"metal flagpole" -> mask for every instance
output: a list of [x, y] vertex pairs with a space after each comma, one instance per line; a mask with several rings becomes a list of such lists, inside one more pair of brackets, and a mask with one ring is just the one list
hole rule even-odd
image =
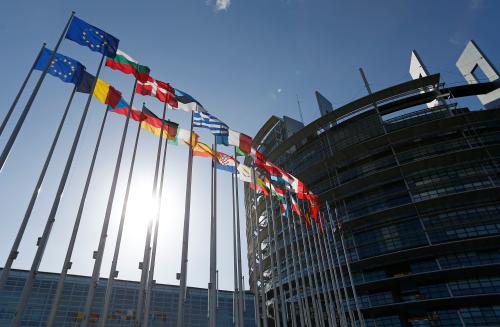
[[188, 153], [187, 182], [186, 180], [185, 212], [183, 230], [182, 256], [181, 261], [180, 283], [178, 303], [177, 322], [177, 327], [184, 327], [184, 306], [186, 295], [187, 273], [188, 253], [189, 233], [190, 213], [191, 191], [192, 173], [193, 151], [193, 119], [194, 111], [191, 115], [190, 136], [190, 141]]
[[235, 189], [236, 213], [236, 236], [238, 271], [238, 281], [239, 299], [238, 306], [239, 316], [238, 314], [240, 320], [239, 325], [242, 327], [244, 326], [244, 311], [245, 292], [243, 284], [243, 277], [241, 255], [242, 257], [241, 244], [240, 222], [239, 209], [239, 196], [238, 173], [238, 169], [237, 155], [236, 148], [234, 148], [235, 168], [235, 174], [234, 185]]
[[[76, 134], [62, 175], [51, 210], [47, 219], [45, 227], [41, 238], [38, 239], [37, 245], [38, 247], [33, 262], [20, 298], [12, 326], [19, 326], [23, 314], [26, 307], [27, 303], [35, 277], [42, 259], [52, 228], [59, 205], [72, 164], [87, 115], [92, 94], [89, 98], [82, 114]], [[102, 67], [105, 56], [102, 55], [98, 70], [96, 76], [96, 81]]]
[[[281, 283], [280, 273], [279, 269], [275, 265], [277, 263], [273, 257], [273, 250], [271, 245], [271, 241], [270, 218], [268, 204], [267, 199], [265, 195], [263, 195], [265, 203], [266, 210], [267, 230], [267, 240], [269, 248], [269, 254], [271, 262], [271, 282], [273, 293], [273, 304], [281, 304], [282, 308], [281, 312], [283, 315], [283, 324], [287, 323], [286, 322], [286, 310], [283, 306], [285, 301], [281, 301], [278, 297], [278, 292], [281, 298], [283, 294], [283, 290], [281, 286], [279, 293], [277, 289], [276, 284]], [[274, 316], [276, 325], [281, 326], [281, 320], [279, 310], [279, 305], [274, 305]], [[276, 255], [276, 246], [274, 246], [274, 252]], [[278, 275], [275, 274], [275, 268], [278, 273]]]
[[[217, 302], [216, 285], [217, 256], [217, 248], [216, 244], [217, 240], [217, 220], [216, 222], [217, 210], [216, 202], [217, 200], [217, 170], [215, 164], [216, 157], [212, 161], [212, 171], [213, 185], [211, 190], [212, 194], [210, 239], [210, 261], [209, 274], [208, 295], [209, 311], [208, 309], [209, 327], [215, 327], [217, 322], [216, 321]], [[216, 156], [217, 151], [217, 140], [214, 135], [214, 144], [212, 148]]]
[[[153, 241], [153, 245], [151, 255], [150, 266], [148, 274], [147, 286], [145, 295], [146, 295], [143, 324], [142, 325], [146, 327], [149, 326], [149, 315], [151, 303], [153, 287], [154, 285], [154, 276], [156, 257], [159, 227], [159, 222], [161, 210], [161, 204], [163, 192], [163, 188], [165, 171], [166, 160], [166, 156], [168, 145], [168, 129], [167, 134], [165, 142], [163, 155], [162, 162], [162, 167], [158, 195], [156, 205], [156, 210], [155, 225]], [[162, 131], [162, 135], [164, 134]]]
[[[303, 256], [305, 260], [307, 278], [309, 282], [309, 287], [311, 291], [311, 296], [310, 300], [313, 310], [315, 321], [315, 326], [320, 325], [319, 320], [319, 314], [317, 308], [315, 304], [316, 290], [317, 289], [311, 277], [311, 272], [308, 256], [306, 253], [306, 249], [305, 238], [302, 229], [302, 225], [299, 221], [299, 227], [296, 227], [296, 222], [292, 219], [292, 223], [295, 235], [298, 255], [300, 255], [298, 246], [299, 237], [299, 233], [298, 235], [297, 229], [301, 229], [300, 230], [302, 234], [300, 239], [302, 242]], [[308, 300], [306, 296], [306, 304], [310, 305]], [[299, 263], [301, 263], [301, 259], [299, 256]], [[302, 267], [300, 271], [304, 271]], [[292, 211], [292, 218], [293, 216], [293, 209]]]
[[[281, 228], [283, 231], [283, 247], [285, 250], [285, 264], [288, 277], [287, 276], [288, 284], [288, 290], [290, 294], [291, 317], [288, 319], [292, 321], [292, 326], [296, 326], [295, 317], [295, 306], [292, 299], [293, 294], [293, 290], [291, 281], [290, 268], [288, 265], [288, 253], [284, 230], [283, 228], [283, 224], [281, 224]], [[281, 284], [281, 258], [280, 252], [279, 245], [275, 245], [278, 243], [278, 234], [276, 231], [276, 221], [274, 213], [274, 205], [272, 193], [269, 194], [269, 199], [271, 206], [271, 216], [273, 224], [273, 233], [276, 254], [276, 258], [278, 271], [278, 278]], [[282, 285], [281, 285], [281, 290], [283, 306], [286, 308], [286, 295]]]
[[[334, 257], [334, 253], [331, 247], [331, 243], [328, 239], [328, 250], [332, 262], [331, 265], [333, 272], [333, 280], [335, 284], [335, 294], [338, 300], [338, 304], [337, 309], [339, 314], [341, 325], [347, 326], [347, 320], [345, 315], [345, 311], [343, 302], [343, 298], [341, 290], [339, 278], [337, 272], [336, 266], [338, 265], [338, 257]], [[335, 230], [332, 225], [332, 221], [330, 213], [328, 203], [327, 208], [329, 217], [329, 221], [330, 229], [333, 233]], [[335, 243], [333, 246], [335, 247]]]
[[[144, 298], [146, 290], [147, 281], [150, 262], [151, 246], [151, 239], [153, 224], [153, 217], [149, 217], [143, 257], [143, 262], [138, 264], [141, 271], [141, 277], [138, 298], [135, 319], [135, 326], [140, 326], [143, 316], [143, 312]], [[163, 140], [163, 133], [165, 125], [163, 121], [166, 115], [167, 102], [164, 102], [164, 105], [162, 115], [162, 123], [160, 131], [160, 136], [158, 142], [157, 153], [153, 183], [152, 194], [152, 199], [158, 204], [157, 190], [158, 188], [158, 179], [161, 155], [161, 151]]]
[[[311, 251], [311, 259], [312, 257], [312, 244], [316, 250], [316, 259], [318, 267], [320, 281], [322, 286], [321, 289], [326, 289], [326, 292], [322, 292], [323, 299], [327, 313], [328, 323], [329, 326], [336, 325], [332, 320], [334, 319], [334, 314], [331, 312], [332, 306], [331, 296], [330, 291], [326, 282], [328, 276], [325, 276], [327, 267], [324, 264], [324, 258], [322, 250], [317, 239], [319, 231], [317, 224], [315, 222], [311, 231], [309, 232], [306, 231]], [[309, 206], [306, 205], [306, 208], [309, 209]], [[317, 254], [319, 249], [319, 255]], [[320, 308], [322, 311], [322, 306]]]
[[[239, 285], [238, 259], [237, 247], [236, 224], [235, 201], [235, 172], [231, 173], [232, 181], [232, 197], [233, 231], [233, 270], [234, 282], [233, 305], [233, 324], [238, 327], [240, 327], [239, 305], [240, 299]], [[236, 164], [236, 155], [235, 157], [235, 166]]]
[[[327, 271], [328, 267], [325, 262], [325, 258], [323, 250], [323, 246], [319, 240], [320, 234], [319, 236], [320, 229], [315, 224], [315, 233], [313, 230], [312, 236], [314, 243], [316, 249], [319, 249], [321, 261], [317, 260], [321, 265], [320, 269], [321, 275], [320, 273], [321, 282], [323, 286], [323, 289], [326, 289], [326, 294], [324, 294], [325, 300], [325, 305], [327, 312], [329, 316], [329, 324], [337, 327], [336, 319], [333, 307], [333, 300], [332, 300], [330, 287], [328, 281]], [[321, 217], [318, 218], [321, 219]]]
[[[294, 216], [293, 209], [291, 213], [292, 217], [290, 224], [291, 223], [294, 233], [296, 250], [297, 260], [299, 264], [299, 268], [301, 272], [302, 281], [304, 286], [304, 300], [306, 307], [306, 313], [308, 317], [309, 323], [312, 327], [312, 322], [310, 318], [310, 314], [308, 296], [306, 287], [306, 283], [304, 273], [304, 269], [302, 264], [301, 255], [299, 248], [299, 244], [298, 243], [299, 239], [296, 226], [296, 223], [293, 216]], [[317, 312], [316, 307], [313, 303], [314, 294], [312, 289], [313, 284], [308, 273], [307, 275], [309, 282], [309, 289], [311, 289], [311, 302], [313, 305], [313, 312], [317, 318]], [[306, 261], [306, 265], [308, 265], [307, 263]], [[304, 242], [303, 245], [304, 248]]]
[[[278, 280], [280, 292], [280, 300], [282, 304], [282, 313], [283, 325], [285, 325], [287, 321], [288, 311], [285, 299], [286, 297], [284, 292], [282, 276], [281, 275], [281, 259], [280, 250], [278, 242], [278, 236], [276, 232], [276, 227], [275, 229], [276, 222], [274, 212], [274, 204], [272, 198], [272, 193], [270, 189], [269, 200], [270, 198], [271, 216], [268, 220], [268, 227], [270, 228], [269, 221], [273, 222], [272, 223], [272, 229], [274, 240], [274, 250], [276, 258], [276, 268], [278, 272]], [[289, 283], [290, 293], [291, 291], [291, 286]], [[268, 233], [272, 233], [269, 228]], [[293, 314], [295, 314], [295, 310], [293, 308]]]
[[1, 125], [0, 126], [0, 136], [1, 136], [8, 121], [13, 112], [22, 93], [40, 57], [42, 53], [46, 46], [46, 43], [43, 43], [43, 44], [25, 79], [22, 84], [14, 100]]
[[[252, 246], [252, 269], [254, 276], [253, 283], [255, 292], [254, 296], [255, 314], [257, 322], [257, 327], [262, 326], [262, 322], [260, 318], [260, 309], [259, 290], [257, 280], [258, 276], [257, 269], [257, 249], [254, 232], [254, 221], [252, 217], [252, 209], [246, 214], [250, 217], [250, 238]], [[254, 194], [249, 189], [248, 194], [251, 202], [253, 197], [253, 203], [255, 211], [255, 216], [257, 216], [257, 204], [255, 200]], [[252, 168], [251, 173], [253, 177], [254, 171]], [[253, 179], [254, 185], [255, 188], [255, 179]], [[249, 280], [250, 282], [250, 275]], [[247, 237], [248, 240], [248, 234]]]
[[52, 301], [51, 311], [48, 318], [47, 326], [53, 326], [55, 318], [62, 294], [66, 276], [69, 269], [71, 269], [71, 258], [79, 227], [83, 211], [85, 201], [89, 186], [99, 147], [108, 112], [107, 108], [106, 109], [102, 121], [92, 159], [84, 189], [81, 199], [70, 240], [65, 258], [59, 278], [58, 284], [53, 302]]
[[[301, 270], [300, 277], [297, 273], [297, 263], [295, 259], [294, 252], [297, 256], [297, 260], [300, 260], [298, 253], [295, 249], [296, 244], [292, 238], [291, 230], [291, 226], [290, 217], [287, 221], [287, 228], [285, 231], [284, 224], [284, 219], [281, 214], [281, 223], [283, 231], [285, 242], [285, 259], [289, 258], [288, 257], [288, 249], [286, 243], [290, 244], [292, 263], [293, 275], [295, 280], [297, 297], [297, 301], [299, 312], [299, 317], [301, 326], [305, 326], [306, 324], [307, 317], [302, 304], [301, 296], [307, 297], [305, 279], [303, 278], [302, 269]], [[284, 199], [287, 205], [287, 209], [289, 207], [286, 195], [284, 195]], [[302, 292], [300, 292], [300, 286], [302, 280]], [[286, 240], [286, 236], [288, 233], [288, 243]], [[287, 270], [287, 274], [290, 276], [289, 270]], [[311, 323], [312, 322], [308, 321], [310, 327]], [[288, 261], [286, 264], [288, 265]]]
[[[285, 264], [287, 275], [287, 279], [289, 294], [291, 310], [291, 315], [290, 319], [292, 323], [292, 326], [296, 326], [296, 315], [295, 306], [293, 302], [293, 289], [291, 281], [292, 277], [290, 271], [288, 259], [288, 252], [283, 221], [283, 219], [281, 216], [281, 228], [283, 235], [283, 245], [285, 253]], [[276, 230], [276, 220], [274, 214], [274, 205], [271, 193], [269, 197], [270, 198], [272, 219], [273, 223], [273, 233], [275, 240], [278, 240], [278, 234]], [[281, 262], [280, 254], [280, 250], [278, 248], [277, 253], [277, 261]], [[283, 298], [282, 302], [286, 305], [286, 295], [282, 289]], [[297, 294], [299, 294], [298, 290], [299, 287], [296, 281], [297, 289]], [[281, 270], [281, 269], [278, 264], [278, 269]], [[282, 281], [280, 275], [278, 278]], [[302, 317], [302, 313], [300, 310], [300, 314]], [[303, 322], [301, 318], [302, 326]]]
[[[316, 303], [317, 303], [320, 316], [320, 324], [324, 326], [325, 325], [322, 302], [324, 303], [327, 310], [328, 325], [331, 326], [331, 321], [328, 308], [329, 302], [325, 293], [322, 291], [320, 295], [318, 290], [325, 289], [326, 286], [323, 279], [322, 271], [319, 258], [317, 251], [318, 249], [316, 244], [315, 248], [315, 254], [312, 250], [312, 246], [315, 244], [311, 242], [311, 233], [315, 234], [314, 229], [314, 224], [311, 224], [311, 229], [309, 230], [306, 229], [305, 234], [307, 239], [308, 245], [311, 264], [313, 271], [313, 278], [315, 282], [316, 288]], [[313, 261], [313, 253], [315, 255], [315, 264]], [[317, 275], [319, 274], [319, 280]], [[301, 229], [304, 230], [304, 228]]]
[[33, 90], [31, 95], [26, 104], [4, 148], [0, 157], [0, 173], [4, 166], [6, 160], [21, 128], [31, 107], [38, 92], [52, 62], [65, 35], [69, 25], [71, 22], [75, 12], [73, 11], [70, 16], [56, 45], [52, 52], [51, 56], [48, 61]]
[[76, 85], [72, 91], [55, 135], [41, 171], [35, 187], [32, 193], [32, 195], [16, 237], [11, 249], [9, 255], [0, 275], [0, 291], [4, 287], [11, 270], [13, 262], [17, 258], [19, 246], [23, 236], [32, 212], [35, 203], [40, 190], [47, 170], [57, 143], [68, 112], [72, 102], [76, 89]]
[[[343, 314], [337, 292], [338, 289], [336, 285], [336, 280], [333, 271], [335, 268], [333, 260], [329, 251], [329, 246], [327, 245], [328, 239], [328, 229], [325, 229], [323, 237], [322, 236], [323, 242], [323, 246], [328, 265], [330, 267], [329, 271], [330, 279], [327, 278], [327, 282], [329, 282], [329, 288], [331, 284], [331, 288], [334, 296], [335, 307], [332, 307], [333, 313], [336, 309], [339, 319], [340, 326], [345, 327], [345, 325], [342, 318]], [[334, 316], [334, 320], [336, 323], [336, 319]]]
[[[98, 281], [103, 257], [110, 217], [111, 215], [118, 178], [128, 127], [132, 110], [135, 94], [135, 90], [137, 82], [137, 79], [135, 79], [132, 92], [129, 108], [125, 122], [120, 145], [114, 171], [114, 173], [106, 210], [97, 251], [95, 251], [93, 257], [95, 261], [93, 269], [92, 278], [90, 283], [85, 306], [84, 320], [82, 322], [82, 327], [86, 327], [88, 323], [90, 311]], [[106, 317], [102, 318], [106, 320]]]
[[[317, 279], [314, 265], [312, 261], [313, 255], [310, 240], [307, 236], [308, 236], [307, 230], [304, 234], [304, 224], [299, 224], [300, 234], [302, 241], [304, 253], [308, 274], [309, 282], [312, 288], [311, 300], [312, 300], [314, 312], [316, 317], [316, 325], [324, 326], [324, 321], [322, 316], [320, 313], [320, 309], [318, 306], [321, 302], [318, 292], [319, 286]], [[309, 242], [306, 245], [306, 239]], [[302, 206], [302, 212], [304, 209]]]
[[119, 225], [113, 257], [105, 293], [104, 300], [103, 310], [101, 315], [102, 319], [100, 323], [101, 326], [105, 326], [109, 310], [110, 302], [111, 302], [114, 279], [118, 277], [117, 264], [118, 257], [120, 249], [121, 242], [128, 203], [128, 201], [131, 185], [137, 151], [138, 144], [140, 136], [141, 128], [141, 121], [138, 124], [130, 166], [125, 194]]
[[349, 277], [354, 299], [360, 325], [362, 327], [366, 326], [365, 325], [364, 319], [360, 309], [360, 305], [359, 304], [356, 290], [354, 284], [350, 267], [349, 261], [346, 250], [344, 242], [343, 231], [339, 230], [340, 237], [341, 243], [343, 249], [344, 255]]
[[[355, 324], [355, 320], [354, 315], [350, 307], [349, 298], [347, 290], [347, 285], [345, 281], [344, 274], [342, 267], [342, 264], [340, 260], [340, 255], [338, 251], [337, 243], [335, 235], [335, 230], [332, 229], [332, 233], [333, 237], [335, 251], [338, 262], [339, 270], [340, 275], [345, 298], [346, 300], [346, 307], [348, 311], [350, 320], [352, 325], [354, 326]], [[329, 206], [327, 202], [327, 208], [329, 212]]]
[[[263, 326], [266, 327], [268, 326], [267, 316], [266, 301], [266, 297], [264, 285], [264, 278], [262, 268], [262, 257], [260, 239], [260, 220], [257, 211], [257, 201], [256, 192], [257, 186], [256, 181], [255, 168], [256, 167], [252, 166], [252, 176], [254, 184], [253, 196], [254, 200], [255, 214], [255, 219], [257, 235], [256, 234], [257, 240], [256, 244], [257, 246], [257, 254], [259, 262], [259, 273], [261, 280], [261, 298], [262, 296], [261, 302], [263, 319]], [[258, 294], [258, 289], [256, 289], [256, 290]]]

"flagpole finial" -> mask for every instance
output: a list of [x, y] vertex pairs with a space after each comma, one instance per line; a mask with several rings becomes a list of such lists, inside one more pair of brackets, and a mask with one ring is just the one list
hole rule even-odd
[[71, 12], [73, 16], [74, 15], [76, 14], [76, 11], [73, 11]]
[[43, 42], [42, 47], [46, 47], [47, 43], [45, 42]]

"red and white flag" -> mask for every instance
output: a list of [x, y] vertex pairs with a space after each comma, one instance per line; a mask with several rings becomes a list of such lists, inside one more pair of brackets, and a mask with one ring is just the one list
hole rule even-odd
[[147, 80], [143, 82], [137, 81], [136, 89], [136, 93], [144, 95], [149, 95], [155, 97], [162, 102], [166, 102], [173, 107], [178, 107], [178, 103], [175, 96], [175, 91], [173, 87], [169, 84], [155, 79], [149, 76]]

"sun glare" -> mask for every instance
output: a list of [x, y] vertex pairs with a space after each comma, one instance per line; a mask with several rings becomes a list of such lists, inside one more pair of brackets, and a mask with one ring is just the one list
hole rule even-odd
[[133, 182], [127, 205], [127, 210], [126, 225], [128, 230], [135, 231], [140, 231], [145, 229], [149, 221], [153, 219], [156, 212], [156, 202], [152, 196], [152, 187], [151, 183], [142, 182], [143, 178]]

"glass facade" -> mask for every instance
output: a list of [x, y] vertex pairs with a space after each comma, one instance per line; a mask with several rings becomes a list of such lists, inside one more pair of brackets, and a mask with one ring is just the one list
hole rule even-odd
[[[39, 272], [37, 276], [29, 302], [21, 323], [22, 326], [45, 326], [49, 314], [59, 278], [59, 274]], [[84, 306], [90, 281], [90, 277], [69, 275], [66, 281], [60, 306], [57, 314], [55, 326], [77, 326], [83, 318]], [[134, 326], [135, 312], [139, 286], [139, 282], [117, 280], [114, 285], [110, 313], [107, 319], [107, 326]], [[152, 296], [152, 304], [150, 316], [150, 326], [176, 326], [179, 289], [178, 286], [155, 284]], [[19, 298], [27, 276], [27, 271], [14, 269], [11, 273], [4, 289], [0, 294], [0, 326], [8, 326], [14, 315]], [[206, 289], [188, 288], [185, 316], [185, 326], [208, 326], [207, 312], [208, 304], [208, 293]], [[225, 291], [219, 291], [218, 295], [219, 305], [217, 315], [217, 326], [233, 326], [233, 292]], [[102, 278], [96, 291], [89, 322], [89, 326], [97, 326], [102, 318], [100, 314], [103, 304], [106, 280]], [[245, 297], [246, 303], [244, 317], [245, 326], [255, 326], [253, 294], [246, 292]]]
[[[271, 149], [259, 148], [259, 143], [269, 143], [265, 136], [253, 145], [271, 160], [302, 180], [332, 208], [330, 220], [325, 222], [325, 234], [306, 229], [298, 218], [282, 218], [280, 212], [268, 197], [258, 196], [255, 206], [252, 189], [246, 188], [247, 235], [251, 286], [261, 304], [259, 310], [269, 321], [300, 320], [299, 310], [302, 306], [305, 321], [309, 318], [315, 326], [322, 320], [327, 326], [329, 313], [338, 322], [354, 318], [356, 325], [360, 325], [347, 264], [351, 270], [358, 302], [366, 326], [500, 326], [500, 109], [474, 110], [459, 107], [453, 99], [432, 108], [426, 108], [429, 97], [417, 80], [390, 87], [350, 103], [318, 119]], [[333, 240], [332, 217], [340, 223], [343, 231]], [[434, 82], [428, 86], [438, 95], [439, 83]], [[283, 309], [289, 314], [294, 311], [289, 319], [282, 315]], [[343, 248], [339, 235], [345, 239]]]

